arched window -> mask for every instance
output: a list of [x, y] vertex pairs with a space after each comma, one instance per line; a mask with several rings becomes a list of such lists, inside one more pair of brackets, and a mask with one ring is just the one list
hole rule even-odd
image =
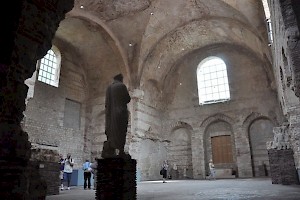
[[53, 86], [58, 87], [59, 81], [60, 67], [61, 59], [61, 55], [58, 49], [54, 46], [52, 46], [52, 47], [43, 58], [39, 61], [38, 62], [38, 80], [45, 83]]
[[209, 57], [205, 59], [198, 65], [197, 72], [198, 91], [199, 99], [199, 103], [200, 105], [205, 104], [209, 104], [227, 101], [230, 99], [230, 95], [228, 82], [227, 71], [226, 65], [223, 60], [217, 57]]

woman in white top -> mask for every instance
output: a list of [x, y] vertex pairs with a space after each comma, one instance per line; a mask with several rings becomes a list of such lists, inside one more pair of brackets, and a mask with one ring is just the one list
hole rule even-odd
[[73, 170], [74, 161], [71, 157], [71, 154], [69, 153], [68, 152], [67, 157], [64, 161], [64, 173], [67, 180], [67, 189], [70, 190], [70, 183]]
[[210, 179], [216, 179], [215, 176], [215, 169], [212, 159], [209, 161], [210, 177], [209, 175]]

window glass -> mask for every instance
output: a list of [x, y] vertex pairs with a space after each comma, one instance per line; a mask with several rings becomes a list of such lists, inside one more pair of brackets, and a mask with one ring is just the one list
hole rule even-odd
[[61, 58], [59, 50], [55, 47], [53, 46], [42, 59], [38, 62], [39, 66], [38, 68], [39, 70], [38, 77], [38, 81], [40, 81], [53, 86], [58, 87], [59, 75], [60, 68], [60, 64]]
[[210, 57], [205, 59], [198, 65], [197, 74], [198, 87], [199, 103], [200, 105], [204, 104], [208, 104], [220, 102], [227, 101], [230, 99], [230, 94], [229, 89], [227, 72], [227, 68], [223, 60], [217, 57]]

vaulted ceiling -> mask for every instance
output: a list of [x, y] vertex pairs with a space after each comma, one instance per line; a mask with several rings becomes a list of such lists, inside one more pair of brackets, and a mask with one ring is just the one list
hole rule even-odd
[[163, 90], [170, 74], [176, 72], [176, 64], [195, 52], [205, 54], [206, 49], [221, 49], [216, 47], [226, 45], [226, 47], [248, 51], [250, 55], [255, 55], [270, 68], [266, 73], [271, 73], [270, 62], [270, 51], [267, 47], [267, 39], [262, 2], [255, 0], [242, 1], [230, 0], [192, 0], [188, 1], [176, 0], [97, 0], [75, 0], [75, 5], [72, 11], [68, 13], [66, 19], [62, 21], [56, 34], [56, 41], [61, 41], [62, 46], [67, 46], [74, 52], [74, 59], [78, 61], [84, 70], [91, 84], [101, 84], [109, 82], [115, 73], [122, 72], [125, 76], [125, 80], [131, 88], [138, 88], [150, 82], [159, 90]]

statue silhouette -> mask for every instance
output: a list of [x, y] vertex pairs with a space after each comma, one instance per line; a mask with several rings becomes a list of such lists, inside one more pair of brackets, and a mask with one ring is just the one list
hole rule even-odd
[[[124, 157], [125, 156], [130, 156], [125, 154], [124, 149], [126, 138], [128, 122], [128, 118], [129, 116], [127, 106], [131, 99], [126, 86], [123, 82], [123, 74], [119, 74], [114, 77], [113, 83], [109, 85], [106, 91], [105, 108], [105, 133], [107, 137], [107, 141], [105, 141], [103, 146], [102, 157], [106, 158], [118, 156]], [[120, 151], [117, 155], [116, 150]]]

